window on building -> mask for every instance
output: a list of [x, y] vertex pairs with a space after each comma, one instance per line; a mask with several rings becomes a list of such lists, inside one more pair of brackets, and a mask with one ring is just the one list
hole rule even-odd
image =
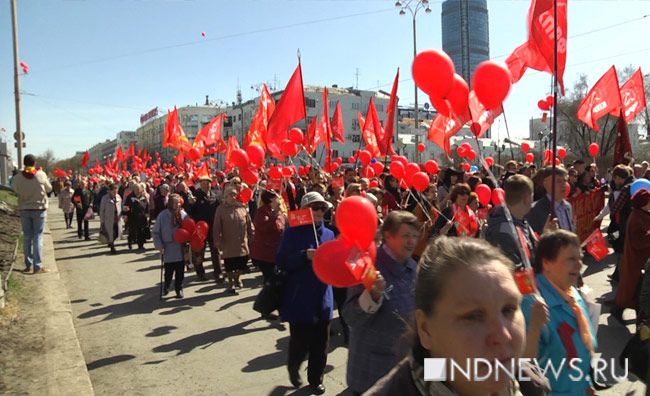
[[358, 119], [353, 119], [352, 122], [352, 129], [355, 130], [359, 130], [359, 123]]
[[376, 109], [379, 113], [380, 112], [384, 111], [384, 105], [382, 104], [378, 104], [376, 105]]
[[361, 141], [361, 135], [358, 135], [354, 134], [350, 136], [353, 143], [360, 143]]
[[353, 102], [351, 106], [352, 110], [359, 110], [359, 103]]
[[332, 157], [335, 158], [339, 156], [338, 151], [339, 150], [332, 150]]
[[330, 100], [329, 103], [329, 107], [333, 109], [334, 107], [335, 109], [336, 103], [336, 102], [332, 100]]
[[316, 106], [316, 100], [314, 99], [306, 98], [305, 101], [307, 107], [311, 108], [315, 108]]

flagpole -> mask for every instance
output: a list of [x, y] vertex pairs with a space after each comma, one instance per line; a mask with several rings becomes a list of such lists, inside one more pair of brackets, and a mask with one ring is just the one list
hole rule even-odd
[[[507, 121], [507, 118], [505, 112], [505, 108], [504, 110], [503, 105], [501, 105], [502, 109], [502, 113], [506, 130], [507, 136], [509, 142], [511, 154], [511, 160], [514, 160], [514, 153], [512, 141], [510, 138], [509, 129]], [[477, 143], [478, 145], [478, 140]]]
[[557, 28], [558, 30], [557, 21], [557, 0], [553, 0], [554, 24], [554, 52], [553, 87], [553, 94], [554, 100], [552, 114], [553, 112], [552, 127], [552, 171], [551, 213], [552, 218], [556, 218], [557, 216], [555, 208], [555, 204], [556, 184], [555, 186], [556, 172], [557, 146], [557, 110], [558, 88], [558, 81], [557, 77], [558, 71], [558, 46], [557, 39], [558, 41]]
[[[309, 136], [309, 125], [307, 113], [308, 115], [306, 100], [303, 104], [303, 105], [305, 109], [305, 116], [304, 120], [305, 124], [305, 132], [306, 148], [310, 147]], [[297, 51], [297, 56], [299, 64], [299, 67], [301, 67], [301, 53], [299, 48]], [[304, 84], [302, 80], [302, 70], [301, 72], [301, 82], [303, 94], [304, 97]], [[315, 161], [315, 159], [310, 155], [309, 154], [309, 158]], [[317, 162], [317, 168], [321, 168]], [[307, 152], [307, 150], [304, 151]]]
[[11, 0], [12, 22], [13, 51], [14, 69], [15, 109], [15, 115], [16, 131], [15, 135], [17, 150], [17, 156], [16, 163], [18, 164], [18, 168], [21, 168], [22, 162], [23, 134], [21, 127], [20, 98], [20, 91], [18, 67], [19, 67], [18, 48], [16, 4], [16, 0]]

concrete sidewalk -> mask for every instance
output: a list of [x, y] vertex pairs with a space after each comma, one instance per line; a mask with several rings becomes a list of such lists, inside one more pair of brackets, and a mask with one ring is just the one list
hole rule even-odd
[[73, 323], [71, 305], [67, 290], [60, 276], [54, 253], [53, 240], [49, 225], [50, 218], [55, 216], [48, 216], [44, 238], [43, 264], [50, 272], [36, 275], [22, 273], [24, 266], [22, 262], [17, 263], [12, 277], [21, 277], [22, 286], [29, 295], [25, 297], [29, 303], [20, 307], [21, 315], [21, 328], [26, 330], [18, 336], [25, 338], [30, 347], [19, 350], [2, 351], [10, 357], [8, 372], [19, 374], [3, 378], [9, 394], [50, 395], [94, 395], [93, 388]]

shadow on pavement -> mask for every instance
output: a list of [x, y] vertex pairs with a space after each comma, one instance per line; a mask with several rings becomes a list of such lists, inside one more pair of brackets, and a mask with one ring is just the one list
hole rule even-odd
[[595, 261], [593, 257], [589, 255], [585, 255], [583, 261], [587, 268], [583, 271], [582, 276], [585, 278], [591, 275], [596, 274], [603, 271], [614, 267], [618, 260], [618, 254], [612, 253], [600, 262]]
[[239, 304], [243, 304], [247, 303], [254, 302], [257, 296], [255, 295], [251, 295], [253, 296], [248, 296], [225, 304], [219, 308], [216, 312], [223, 311], [228, 309], [234, 306]]
[[247, 362], [247, 365], [240, 370], [243, 372], [255, 372], [267, 370], [279, 367], [281, 367], [286, 364], [289, 336], [287, 336], [276, 340], [276, 349], [277, 351], [267, 355], [259, 356]]
[[118, 355], [100, 359], [87, 364], [87, 368], [89, 371], [106, 366], [134, 359], [135, 355], [125, 354], [123, 355]]
[[153, 265], [148, 267], [144, 267], [136, 270], [136, 272], [145, 272], [149, 271], [160, 270], [161, 269], [161, 265], [157, 264], [158, 265]]
[[153, 352], [157, 353], [161, 353], [177, 351], [177, 355], [186, 354], [198, 347], [205, 349], [228, 338], [249, 334], [255, 332], [267, 330], [273, 326], [250, 329], [244, 328], [260, 319], [252, 319], [231, 326], [212, 330], [202, 333], [193, 335], [173, 342], [168, 344], [164, 344], [153, 348]]
[[163, 326], [154, 329], [149, 333], [146, 334], [147, 337], [156, 337], [169, 334], [172, 332], [170, 331], [177, 329], [177, 327], [175, 326]]

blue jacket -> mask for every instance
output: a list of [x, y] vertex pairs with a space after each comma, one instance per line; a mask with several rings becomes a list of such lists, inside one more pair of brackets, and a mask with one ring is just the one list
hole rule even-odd
[[388, 252], [386, 246], [382, 245], [377, 250], [376, 268], [385, 279], [387, 291], [384, 296], [382, 304], [375, 313], [368, 313], [362, 310], [359, 303], [359, 298], [365, 288], [361, 285], [349, 288], [343, 314], [350, 328], [350, 337], [347, 370], [347, 384], [354, 392], [364, 393], [399, 363], [398, 342], [406, 330], [406, 325], [412, 322], [415, 309], [415, 298], [414, 293], [417, 264], [411, 257], [405, 265], [396, 262]]
[[[560, 367], [562, 359], [566, 359], [565, 364], [557, 379], [552, 373], [552, 369], [547, 369], [547, 374], [553, 395], [585, 395], [585, 389], [592, 384], [586, 380], [591, 366], [591, 358], [590, 353], [582, 340], [574, 312], [549, 282], [544, 275], [538, 274], [536, 278], [539, 291], [549, 308], [549, 321], [542, 330], [539, 342], [537, 358], [541, 368], [546, 367], [547, 361], [551, 361], [556, 369]], [[594, 329], [590, 319], [588, 308], [578, 291], [574, 289], [577, 302], [590, 324], [593, 346], [597, 349], [597, 344]], [[522, 304], [522, 310], [524, 314], [527, 326], [529, 325], [531, 308], [534, 300], [534, 295], [525, 295]], [[570, 358], [581, 359], [577, 365], [583, 373], [581, 377], [577, 370], [567, 369]], [[570, 375], [576, 378], [582, 377], [582, 381], [578, 382], [571, 379]], [[575, 356], [569, 356], [571, 350], [575, 351]]]
[[[316, 242], [312, 225], [287, 228], [283, 233], [276, 258], [276, 263], [280, 269], [286, 271], [287, 276], [283, 299], [280, 309], [282, 320], [290, 322], [303, 322], [314, 323], [318, 321], [332, 319], [333, 303], [332, 287], [325, 284], [318, 279], [313, 270], [311, 261], [306, 258], [306, 249], [316, 248]], [[320, 244], [334, 239], [334, 232], [324, 227], [322, 221], [316, 228]]]
[[[171, 213], [169, 209], [165, 209], [158, 215], [152, 231], [152, 236], [154, 245], [156, 249], [164, 248], [164, 254], [163, 261], [166, 263], [184, 261], [183, 246], [175, 241], [174, 235], [179, 226], [173, 226], [172, 221]], [[183, 211], [181, 211], [181, 218], [185, 219], [188, 215]]]

